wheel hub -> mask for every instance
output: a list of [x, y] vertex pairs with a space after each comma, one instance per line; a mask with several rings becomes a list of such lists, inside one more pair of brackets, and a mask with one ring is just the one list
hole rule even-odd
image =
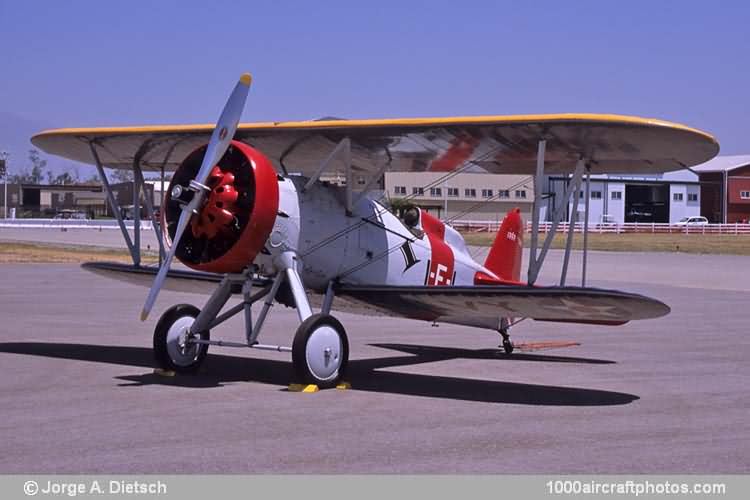
[[322, 380], [328, 380], [336, 377], [342, 362], [342, 351], [343, 347], [338, 334], [331, 326], [323, 325], [316, 329], [310, 336], [307, 342], [305, 352], [307, 364], [310, 371], [316, 377]]
[[191, 336], [190, 332], [190, 328], [194, 322], [194, 317], [186, 316], [176, 320], [168, 330], [166, 342], [167, 346], [167, 351], [170, 357], [175, 364], [181, 366], [187, 366], [195, 360], [198, 354], [197, 344], [188, 342]]

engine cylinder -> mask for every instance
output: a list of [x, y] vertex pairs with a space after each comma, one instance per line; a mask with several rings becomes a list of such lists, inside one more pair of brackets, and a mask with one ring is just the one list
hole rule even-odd
[[[276, 173], [270, 160], [259, 151], [239, 141], [232, 141], [226, 153], [212, 170], [205, 184], [209, 189], [197, 214], [193, 215], [174, 255], [183, 263], [196, 270], [219, 273], [240, 272], [251, 263], [262, 249], [272, 229], [278, 212], [279, 192]], [[182, 162], [173, 175], [164, 203], [163, 224], [166, 240], [171, 244], [181, 213], [181, 203], [185, 202], [187, 186], [197, 174], [208, 146], [203, 146], [194, 151]]]

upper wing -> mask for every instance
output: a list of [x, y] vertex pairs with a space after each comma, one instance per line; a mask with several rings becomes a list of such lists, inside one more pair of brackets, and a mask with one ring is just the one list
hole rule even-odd
[[[594, 288], [568, 287], [490, 286], [444, 286], [436, 287], [414, 286], [366, 286], [340, 285], [336, 290], [336, 302], [341, 297], [347, 302], [358, 304], [361, 308], [394, 316], [495, 329], [502, 317], [529, 318], [537, 320], [611, 324], [622, 324], [632, 320], [656, 318], [668, 314], [671, 308], [657, 300], [637, 294]], [[354, 310], [349, 303], [343, 310]], [[333, 303], [338, 310], [340, 305]]]
[[[550, 174], [571, 172], [581, 154], [590, 161], [591, 173], [658, 173], [703, 163], [718, 154], [719, 144], [710, 134], [678, 124], [660, 120], [617, 115], [575, 114], [543, 115], [492, 116], [368, 120], [330, 120], [239, 124], [235, 138], [258, 148], [271, 159], [278, 169], [310, 176], [339, 141], [346, 137], [352, 139], [352, 169], [364, 174], [375, 172], [383, 161], [390, 161], [390, 171], [450, 171], [468, 162], [474, 165], [471, 171], [516, 174], [534, 173], [538, 140], [546, 138], [545, 171]], [[33, 144], [48, 153], [87, 163], [94, 163], [89, 144], [95, 142], [103, 165], [107, 167], [129, 169], [137, 156], [145, 170], [174, 169], [191, 152], [208, 141], [214, 125], [167, 126], [60, 129], [42, 132], [31, 139]]]

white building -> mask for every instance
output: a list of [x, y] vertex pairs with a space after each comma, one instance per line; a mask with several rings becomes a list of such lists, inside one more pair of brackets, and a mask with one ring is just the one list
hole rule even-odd
[[[589, 207], [589, 223], [613, 222], [617, 223], [638, 222], [675, 223], [684, 217], [701, 215], [700, 186], [697, 176], [689, 171], [683, 170], [657, 175], [596, 175], [591, 177]], [[546, 199], [541, 209], [540, 220], [551, 220], [549, 213], [551, 207], [562, 199], [566, 185], [569, 181], [567, 177], [552, 176], [547, 179], [547, 184], [544, 195]], [[585, 183], [582, 183], [578, 201], [578, 221], [583, 221], [585, 209]], [[573, 209], [573, 203], [570, 202], [564, 220], [568, 220]]]

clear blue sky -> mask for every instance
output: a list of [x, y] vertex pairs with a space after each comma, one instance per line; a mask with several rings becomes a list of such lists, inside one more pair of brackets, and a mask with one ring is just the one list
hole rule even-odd
[[563, 112], [608, 112], [657, 117], [686, 123], [717, 135], [724, 154], [750, 153], [750, 99], [750, 2], [626, 1], [489, 2], [343, 1], [256, 2], [98, 1], [45, 2], [0, 0], [0, 111], [47, 127], [214, 121], [240, 72], [251, 71], [256, 79], [242, 121], [304, 119], [330, 115], [350, 118]]

